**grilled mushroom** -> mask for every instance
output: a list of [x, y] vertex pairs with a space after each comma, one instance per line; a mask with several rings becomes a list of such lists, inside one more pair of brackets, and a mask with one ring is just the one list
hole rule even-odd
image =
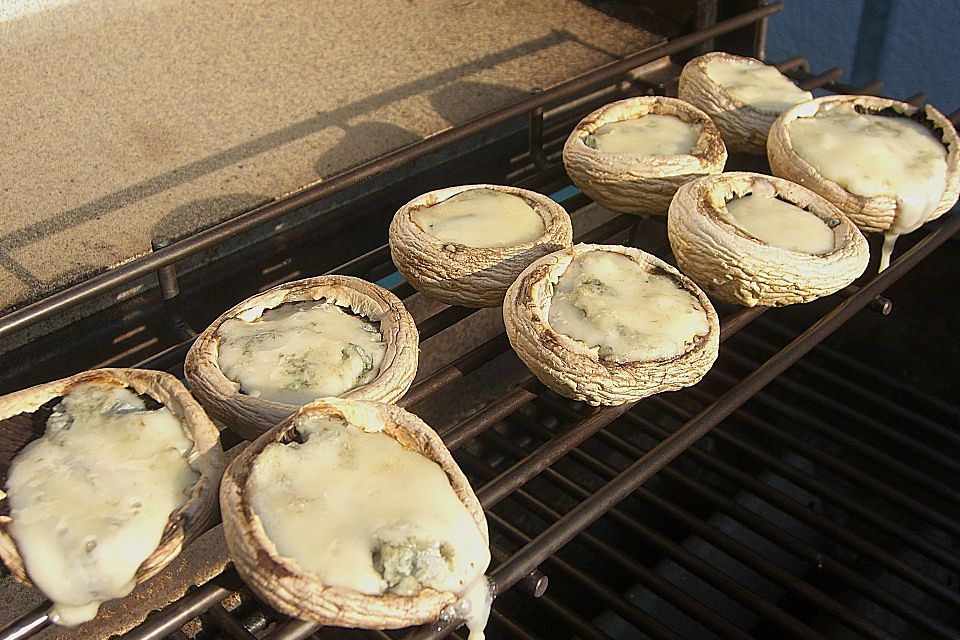
[[[616, 405], [695, 384], [705, 375], [717, 357], [719, 342], [719, 319], [709, 299], [694, 283], [665, 262], [638, 249], [624, 246], [580, 244], [544, 257], [529, 266], [508, 291], [504, 304], [504, 319], [509, 339], [518, 356], [544, 384], [562, 395], [592, 404]], [[575, 325], [580, 313], [585, 325], [576, 331], [582, 340], [562, 332], [556, 325]], [[632, 324], [620, 316], [620, 312], [647, 314]], [[590, 273], [609, 273], [609, 282], [595, 276]], [[602, 261], [591, 267], [584, 260], [595, 261], [597, 253]], [[643, 300], [644, 296], [657, 297], [656, 303]], [[562, 288], [564, 299], [558, 303], [557, 294]]]
[[[669, 240], [680, 269], [711, 295], [725, 302], [750, 306], [778, 306], [806, 302], [832, 293], [848, 285], [864, 271], [869, 259], [869, 250], [865, 239], [852, 222], [824, 199], [805, 188], [785, 180], [748, 172], [731, 172], [702, 178], [683, 186], [676, 194], [670, 208], [668, 220]], [[753, 219], [754, 234], [729, 213], [727, 207], [732, 199], [747, 195], [761, 207]], [[792, 210], [786, 202], [800, 208]]]
[[794, 104], [811, 99], [812, 94], [799, 88], [775, 68], [753, 58], [738, 56], [723, 52], [711, 52], [693, 59], [684, 66], [679, 79], [678, 97], [703, 110], [715, 122], [729, 151], [759, 154], [765, 153], [768, 134], [771, 126], [780, 113]]
[[[487, 524], [481, 507], [468, 482], [437, 434], [417, 417], [394, 405], [328, 398], [312, 402], [250, 445], [227, 469], [220, 491], [224, 533], [236, 568], [250, 588], [277, 610], [292, 616], [325, 624], [365, 628], [395, 628], [436, 621], [442, 610], [487, 581], [482, 577], [489, 561]], [[409, 546], [398, 552], [396, 545], [412, 544], [433, 533], [445, 539], [438, 545], [443, 558], [403, 562], [404, 550], [415, 555]], [[296, 476], [304, 468], [311, 474], [338, 474], [337, 488], [318, 498], [312, 494], [319, 483]], [[298, 513], [287, 512], [271, 492], [288, 490]], [[452, 590], [430, 588], [424, 584], [447, 580], [464, 583]], [[490, 593], [472, 603], [475, 615], [481, 615]], [[316, 511], [329, 507], [337, 513], [334, 524]], [[405, 542], [397, 542], [393, 530], [412, 532]], [[310, 463], [314, 454], [323, 457], [323, 466]], [[354, 491], [354, 485], [367, 483], [370, 490]], [[343, 468], [344, 456], [353, 456], [348, 470]], [[370, 502], [384, 501], [384, 508], [370, 508]], [[288, 479], [279, 484], [271, 478], [285, 474]], [[297, 534], [306, 521], [309, 532]], [[418, 461], [412, 452], [432, 462]], [[351, 504], [329, 504], [344, 499]], [[333, 544], [337, 553], [325, 552]], [[315, 516], [324, 520], [313, 526]]]
[[[220, 316], [199, 336], [186, 357], [184, 369], [193, 393], [211, 416], [242, 437], [252, 440], [296, 411], [300, 405], [258, 397], [244, 391], [239, 381], [228, 378], [221, 368], [221, 328], [227, 320], [254, 323], [266, 312], [288, 304], [325, 302], [359, 318], [375, 340], [378, 336], [383, 355], [375, 374], [365, 370], [375, 364], [360, 344], [344, 350], [344, 361], [359, 357], [370, 381], [350, 388], [340, 395], [345, 398], [394, 402], [403, 396], [415, 377], [418, 360], [418, 335], [414, 321], [399, 299], [389, 291], [375, 284], [350, 276], [328, 275], [286, 283], [247, 299]], [[303, 390], [316, 382], [307, 375], [292, 381], [289, 386]], [[254, 353], [259, 336], [254, 335], [246, 349]]]
[[[705, 113], [684, 101], [668, 97], [656, 96], [631, 98], [605, 105], [581, 120], [566, 141], [563, 151], [563, 161], [570, 179], [593, 200], [611, 210], [628, 213], [666, 215], [671, 198], [681, 185], [697, 177], [721, 172], [727, 159], [727, 152], [719, 130]], [[660, 155], [625, 152], [605, 152], [594, 147], [594, 134], [605, 125], [643, 118], [649, 114], [660, 116], [674, 116], [683, 122], [693, 125], [694, 141], [689, 150], [670, 149], [671, 153]], [[670, 132], [665, 141], [677, 138]]]
[[[573, 235], [571, 221], [563, 207], [544, 195], [520, 188], [496, 185], [477, 184], [445, 188], [421, 195], [401, 207], [395, 215], [389, 229], [389, 242], [394, 263], [399, 271], [412, 286], [426, 295], [447, 304], [469, 307], [495, 307], [501, 305], [507, 288], [521, 271], [532, 261], [548, 253], [570, 246]], [[517, 235], [518, 242], [504, 243], [504, 234], [516, 230], [517, 223], [509, 219], [492, 233], [490, 229], [473, 230], [469, 227], [459, 229], [461, 238], [470, 236], [470, 245], [460, 241], [443, 240], [421, 226], [426, 222], [416, 219], [435, 205], [457, 199], [491, 192], [513, 196], [530, 207], [534, 228], [527, 236]], [[484, 216], [473, 216], [482, 224]]]
[[[802, 185], [819, 194], [842, 211], [864, 232], [883, 232], [887, 236], [880, 266], [887, 264], [896, 237], [942, 215], [956, 203], [960, 192], [960, 147], [956, 131], [950, 120], [929, 104], [923, 110], [903, 102], [870, 96], [828, 96], [801, 103], [784, 112], [771, 127], [768, 143], [769, 163], [774, 174]], [[946, 148], [942, 186], [938, 181], [908, 179], [904, 188], [912, 193], [896, 193], [897, 189], [883, 183], [881, 172], [863, 171], [868, 184], [848, 184], [852, 170], [864, 170], [867, 161], [862, 154], [882, 151], [877, 159], [889, 165], [892, 179], [909, 176], [910, 162], [906, 154], [913, 154], [915, 160], [921, 160], [919, 147], [913, 142], [922, 142], [923, 137], [904, 143], [892, 142], [881, 148], [882, 136], [893, 135], [879, 130], [858, 133], [854, 138], [840, 142], [835, 128], [829, 137], [815, 136], [810, 144], [828, 141], [838, 147], [829, 149], [829, 160], [839, 160], [843, 177], [828, 178], [823, 166], [819, 167], [797, 151], [794, 130], [796, 123], [809, 119], [856, 113], [890, 118], [896, 121], [918, 123]], [[859, 155], [856, 164], [847, 160], [850, 153]]]
[[[101, 369], [86, 372], [0, 397], [0, 418], [3, 422], [2, 475], [9, 495], [2, 495], [0, 522], [0, 557], [15, 579], [31, 586], [31, 573], [38, 569], [49, 578], [51, 567], [44, 566], [31, 567], [31, 562], [75, 562], [77, 558], [50, 558], [51, 547], [29, 548], [26, 540], [17, 540], [13, 532], [15, 524], [10, 506], [17, 501], [10, 485], [12, 469], [18, 474], [31, 473], [16, 465], [44, 462], [21, 456], [26, 447], [51, 430], [50, 424], [56, 423], [54, 431], [76, 430], [76, 424], [89, 425], [101, 415], [96, 410], [109, 408], [99, 402], [103, 396], [118, 403], [112, 407], [117, 415], [145, 413], [144, 429], [155, 425], [160, 418], [152, 405], [158, 402], [178, 420], [189, 449], [183, 456], [189, 468], [196, 476], [184, 502], [169, 514], [157, 545], [137, 567], [132, 577], [135, 584], [140, 584], [161, 571], [180, 553], [181, 549], [209, 526], [217, 504], [217, 490], [224, 464], [218, 431], [201, 408], [175, 377], [162, 372], [133, 369]], [[83, 588], [98, 595], [88, 603], [55, 603], [54, 611], [62, 624], [73, 625], [91, 618], [102, 600], [125, 595], [129, 587], [95, 584], [100, 566], [115, 581], [127, 581], [126, 566], [138, 551], [128, 546], [123, 547], [126, 559], [95, 556], [111, 545], [92, 538], [85, 543], [90, 559], [76, 567], [75, 575], [55, 574], [69, 588], [73, 579], [82, 578]], [[116, 521], [109, 530], [101, 533], [109, 540], [124, 523], [128, 506], [134, 515], [150, 506], [134, 504], [117, 506]], [[68, 473], [97, 473], [97, 469], [84, 469], [82, 452], [63, 451], [63, 457], [78, 455], [78, 468], [64, 467]], [[57, 398], [61, 399], [46, 423], [23, 415], [46, 410]], [[71, 522], [61, 523], [64, 535]], [[117, 460], [118, 465], [130, 464], [131, 460]], [[77, 406], [64, 405], [71, 398]], [[68, 595], [81, 597], [76, 590]], [[103, 514], [90, 513], [93, 519]]]

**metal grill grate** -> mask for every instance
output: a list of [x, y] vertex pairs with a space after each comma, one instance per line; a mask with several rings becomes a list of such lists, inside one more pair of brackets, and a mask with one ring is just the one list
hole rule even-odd
[[[960, 538], [959, 437], [953, 429], [960, 412], [825, 348], [801, 359], [863, 308], [890, 310], [879, 294], [960, 229], [956, 213], [941, 221], [886, 271], [832, 297], [827, 313], [798, 333], [758, 309], [722, 309], [721, 358], [703, 383], [692, 389], [650, 398], [637, 405], [591, 409], [549, 393], [527, 373], [522, 373], [502, 392], [440, 433], [473, 483], [489, 517], [494, 560], [491, 576], [499, 594], [489, 627], [490, 637], [581, 638], [958, 637]], [[276, 615], [247, 591], [229, 568], [165, 606], [125, 635], [132, 640], [229, 637], [233, 640], [323, 638], [457, 637], [457, 621], [396, 633], [328, 629]], [[513, 356], [504, 335], [499, 334], [420, 380], [400, 403], [417, 411]], [[523, 103], [517, 113], [531, 112], [531, 160], [542, 169], [522, 185], [541, 189], [561, 178], [562, 169], [544, 164], [555, 151], [557, 134], [577, 120], [542, 123], [542, 107], [550, 98], [569, 97], [592, 83]], [[665, 256], [662, 227], [620, 215], [582, 236], [579, 241], [637, 242], [649, 228], [659, 228], [657, 254]], [[339, 267], [334, 271], [376, 279], [393, 272], [385, 245]], [[419, 322], [422, 341], [470, 322], [475, 310], [449, 307]], [[836, 83], [839, 68], [813, 75], [801, 57], [778, 64], [806, 87], [858, 92]], [[681, 51], [718, 33], [754, 22], [778, 8], [774, 4], [677, 42], [657, 54]], [[71, 301], [68, 295], [3, 319], [0, 332], [10, 331]], [[139, 364], [180, 374], [189, 339]], [[40, 607], [0, 634], [4, 640], [29, 637], [47, 624]], [[136, 269], [154, 269], [197, 247], [183, 245]], [[647, 59], [641, 54], [602, 72], [608, 80]], [[589, 201], [576, 193], [562, 202], [575, 217]], [[674, 78], [656, 84], [637, 82], [630, 91], [663, 91]], [[888, 398], [906, 393], [922, 411], [908, 409]], [[820, 393], [810, 380], [828, 380], [834, 393]], [[402, 282], [393, 291], [407, 299], [414, 291]], [[244, 445], [224, 434], [233, 455]], [[887, 412], [911, 428], [892, 427]], [[106, 285], [94, 283], [81, 296], [91, 295]], [[282, 207], [258, 214], [262, 218], [282, 214]], [[876, 83], [858, 91], [878, 91]]]

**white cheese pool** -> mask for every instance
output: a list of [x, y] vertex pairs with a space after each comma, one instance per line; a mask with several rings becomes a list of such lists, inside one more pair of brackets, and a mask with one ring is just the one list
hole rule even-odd
[[130, 390], [102, 384], [88, 383], [76, 386], [61, 400], [48, 420], [44, 435], [26, 446], [12, 461], [6, 485], [12, 520], [10, 528], [31, 580], [54, 602], [51, 613], [59, 624], [72, 626], [94, 618], [102, 601], [127, 595], [134, 587], [136, 570], [158, 546], [170, 514], [185, 503], [199, 476], [185, 459], [194, 445], [176, 416], [166, 407], [148, 411], [140, 398]]
[[285, 304], [268, 310], [252, 322], [235, 318], [225, 320], [217, 330], [219, 341], [219, 366], [224, 376], [240, 385], [240, 390], [248, 395], [278, 402], [301, 405], [320, 397], [336, 396], [373, 381], [377, 376], [387, 347], [376, 325], [334, 304], [320, 301]]
[[673, 115], [649, 114], [641, 117], [615, 122], [605, 123], [585, 138], [584, 143], [588, 146], [605, 153], [631, 154], [641, 156], [690, 154], [701, 133], [701, 127]]
[[493, 189], [476, 188], [463, 191], [434, 205], [418, 209], [411, 213], [412, 221], [425, 232], [444, 242], [450, 242], [478, 248], [492, 248], [513, 246], [534, 242], [544, 234], [545, 228], [543, 219], [524, 199], [512, 194]]
[[832, 229], [818, 216], [795, 205], [776, 198], [772, 186], [768, 183], [756, 183], [752, 194], [734, 198], [726, 203], [727, 217], [730, 222], [766, 244], [790, 250], [812, 254], [826, 254], [834, 249], [834, 234]]
[[714, 60], [706, 65], [706, 74], [713, 82], [722, 87], [731, 97], [740, 102], [766, 112], [779, 113], [798, 103], [812, 98], [812, 94], [799, 88], [775, 68], [770, 66], [730, 60]]
[[617, 253], [599, 250], [585, 253], [574, 258], [557, 282], [548, 313], [548, 322], [555, 331], [597, 349], [599, 358], [619, 363], [670, 358], [686, 352], [698, 338], [710, 332], [707, 314], [697, 298], [684, 289], [670, 276], [650, 273], [628, 257]]

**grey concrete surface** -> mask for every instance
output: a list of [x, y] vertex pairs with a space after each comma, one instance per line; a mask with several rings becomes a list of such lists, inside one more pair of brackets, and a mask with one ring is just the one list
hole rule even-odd
[[152, 238], [178, 238], [515, 99], [537, 87], [549, 86], [617, 57], [653, 44], [659, 37], [574, 0], [545, 3], [528, 0], [399, 0], [219, 2], [215, 0], [75, 0], [0, 22], [0, 140], [0, 311], [15, 308], [147, 251]]

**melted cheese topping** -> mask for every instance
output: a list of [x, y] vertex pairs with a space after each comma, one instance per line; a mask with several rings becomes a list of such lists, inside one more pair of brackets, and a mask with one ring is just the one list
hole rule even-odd
[[170, 514], [186, 502], [198, 476], [185, 459], [194, 444], [185, 434], [178, 418], [166, 407], [148, 412], [142, 399], [128, 389], [90, 383], [74, 387], [53, 410], [42, 437], [28, 444], [12, 461], [6, 488], [11, 509], [11, 531], [31, 579], [54, 603], [51, 613], [61, 625], [75, 625], [94, 618], [102, 601], [126, 595], [135, 587], [135, 571], [159, 544]]
[[270, 444], [257, 457], [245, 488], [251, 504], [279, 553], [328, 584], [372, 595], [391, 593], [411, 597], [427, 587], [464, 595], [482, 576], [491, 556], [479, 527], [453, 490], [442, 467], [420, 454], [403, 448], [398, 441], [374, 428], [374, 432], [321, 415], [298, 416], [296, 426], [304, 443]]
[[649, 114], [644, 116], [628, 120], [603, 124], [583, 140], [586, 145], [602, 152], [631, 154], [641, 156], [690, 154], [701, 133], [701, 126], [687, 122], [674, 115]]
[[558, 280], [549, 308], [548, 322], [554, 330], [598, 350], [598, 358], [620, 363], [671, 358], [686, 352], [698, 338], [710, 332], [707, 315], [699, 301], [669, 276], [650, 273], [628, 257], [608, 251], [592, 251], [576, 256]]
[[289, 303], [266, 311], [257, 319], [249, 321], [234, 318], [224, 321], [216, 332], [219, 339], [219, 367], [227, 378], [239, 384], [241, 391], [251, 396], [284, 403], [302, 405], [320, 397], [337, 396], [359, 386], [370, 383], [377, 377], [386, 349], [386, 344], [375, 326], [363, 318], [352, 314], [332, 303], [311, 301], [300, 303]]
[[758, 181], [754, 186], [752, 194], [734, 198], [726, 203], [727, 218], [735, 225], [766, 244], [791, 250], [813, 254], [823, 254], [831, 252], [834, 246], [834, 234], [831, 228], [818, 216], [791, 203], [777, 199], [772, 184]]
[[812, 94], [799, 88], [774, 67], [729, 60], [714, 60], [706, 65], [706, 75], [715, 83], [721, 86], [735, 100], [763, 111], [779, 113], [800, 102], [812, 99]]
[[468, 189], [432, 206], [414, 210], [411, 215], [412, 221], [425, 232], [444, 242], [450, 242], [478, 248], [488, 248], [514, 246], [535, 241], [543, 235], [545, 228], [543, 219], [522, 197], [492, 189]]
[[795, 151], [817, 169], [819, 173], [852, 193], [867, 197], [889, 193], [897, 198], [897, 213], [889, 233], [898, 234], [911, 232], [924, 223], [938, 206], [946, 185], [946, 148], [922, 125], [905, 117], [891, 117], [861, 114], [850, 108], [838, 106], [828, 109], [820, 109], [814, 117], [799, 118], [789, 124], [788, 128]]

